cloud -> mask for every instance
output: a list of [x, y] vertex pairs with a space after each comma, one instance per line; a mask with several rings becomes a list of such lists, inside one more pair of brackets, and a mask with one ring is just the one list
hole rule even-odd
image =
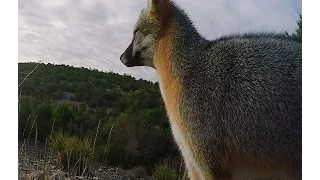
[[[138, 78], [153, 80], [157, 79], [155, 71], [150, 68], [143, 67], [137, 68], [126, 68], [119, 60], [120, 55], [131, 41], [132, 31], [135, 22], [142, 9], [146, 7], [147, 0], [30, 0], [19, 0], [18, 22], [19, 52], [19, 62], [38, 61], [89, 67], [105, 71], [111, 71], [123, 74], [126, 73]], [[290, 33], [294, 31], [298, 17], [298, 11], [301, 12], [301, 1], [295, 0], [271, 0], [267, 1], [263, 0], [200, 0], [195, 3], [193, 0], [182, 0], [177, 2], [188, 14], [201, 34], [209, 39], [213, 39], [225, 34], [252, 31], [275, 31], [279, 32], [286, 31]]]

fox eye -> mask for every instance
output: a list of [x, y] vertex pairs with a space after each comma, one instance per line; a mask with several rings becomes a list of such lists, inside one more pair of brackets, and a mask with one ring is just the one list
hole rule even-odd
[[134, 30], [134, 34], [135, 34], [139, 31], [138, 30], [139, 29]]

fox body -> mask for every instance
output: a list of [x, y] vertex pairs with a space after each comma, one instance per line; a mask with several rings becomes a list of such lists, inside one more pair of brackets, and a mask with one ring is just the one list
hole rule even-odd
[[147, 8], [143, 10], [134, 28], [134, 33], [132, 41], [120, 58], [126, 66], [149, 66], [155, 68], [159, 77], [160, 87], [175, 140], [182, 154], [191, 179], [209, 179], [262, 179], [266, 178], [283, 179], [301, 179], [302, 149], [301, 78], [302, 45], [284, 35], [266, 33], [237, 35], [222, 37], [212, 41], [207, 40], [199, 34], [184, 11], [171, 1], [167, 0], [149, 0]]

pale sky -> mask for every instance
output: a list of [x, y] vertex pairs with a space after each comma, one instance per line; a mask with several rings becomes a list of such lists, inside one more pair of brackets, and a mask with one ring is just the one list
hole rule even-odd
[[[153, 81], [157, 79], [155, 71], [153, 69], [145, 67], [135, 68], [127, 68], [120, 62], [119, 57], [129, 44], [132, 38], [133, 27], [142, 9], [146, 7], [148, 0], [19, 0], [18, 17], [18, 40], [19, 62], [37, 62], [41, 61], [45, 63], [65, 64], [90, 68], [95, 68], [102, 71], [111, 71], [122, 74], [127, 73], [137, 78], [141, 78]], [[302, 13], [301, 6], [301, 0], [186, 0], [175, 0], [187, 13], [200, 33], [208, 39], [213, 39], [223, 35], [227, 35], [231, 33], [237, 33], [259, 31], [283, 32], [286, 31], [291, 33], [295, 30], [298, 17], [298, 12]]]

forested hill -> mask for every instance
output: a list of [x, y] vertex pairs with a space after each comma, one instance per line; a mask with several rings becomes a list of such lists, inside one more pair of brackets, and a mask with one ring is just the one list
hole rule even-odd
[[[62, 65], [27, 63], [18, 63], [18, 70], [19, 76], [18, 84], [22, 84], [19, 88], [19, 139], [35, 140], [42, 142], [48, 142], [55, 150], [55, 144], [49, 142], [58, 142], [52, 140], [60, 134], [66, 139], [69, 137], [76, 137], [80, 144], [85, 142], [89, 142], [90, 146], [89, 150], [93, 155], [91, 159], [98, 162], [127, 169], [139, 166], [145, 167], [150, 174], [157, 165], [165, 162], [177, 169], [179, 168], [180, 158], [177, 148], [173, 141], [169, 124], [159, 89], [158, 84], [143, 80], [137, 80], [130, 76], [101, 72], [84, 68], [78, 68]], [[32, 72], [26, 79], [24, 78], [31, 72]]]

